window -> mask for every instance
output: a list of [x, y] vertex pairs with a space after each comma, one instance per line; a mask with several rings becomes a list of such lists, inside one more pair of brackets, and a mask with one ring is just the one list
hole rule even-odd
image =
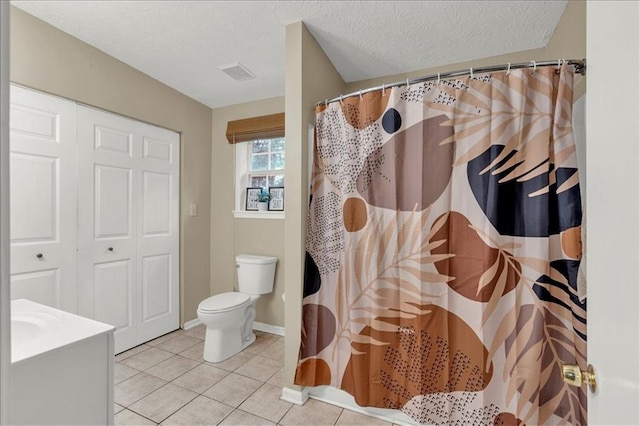
[[236, 160], [236, 194], [235, 217], [249, 217], [262, 216], [272, 218], [284, 218], [284, 212], [246, 212], [246, 188], [251, 187], [257, 187], [264, 188], [268, 191], [270, 187], [285, 187], [285, 138], [281, 137], [268, 139], [258, 139], [253, 141], [235, 144]]
[[236, 199], [234, 216], [246, 218], [259, 217], [281, 219], [285, 217], [283, 211], [256, 212], [246, 210], [246, 200], [247, 188], [258, 187], [268, 190], [272, 187], [285, 187], [285, 116], [283, 112], [269, 115], [246, 118], [227, 122], [226, 137], [230, 144], [235, 144], [235, 185]]
[[270, 187], [281, 187], [285, 186], [285, 138], [274, 138], [272, 139], [261, 139], [250, 142], [247, 170], [248, 170], [248, 186], [255, 187], [261, 187], [267, 189]]

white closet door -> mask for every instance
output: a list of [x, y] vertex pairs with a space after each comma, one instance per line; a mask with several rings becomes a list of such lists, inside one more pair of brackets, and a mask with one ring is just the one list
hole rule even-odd
[[78, 106], [79, 179], [78, 222], [78, 254], [79, 314], [116, 326], [115, 343], [117, 353], [173, 330], [179, 327], [178, 276], [178, 209], [179, 137], [176, 133], [94, 109]]
[[76, 278], [76, 198], [77, 194], [76, 177], [76, 106], [73, 102], [12, 85], [10, 96], [11, 107], [10, 126], [10, 153], [11, 269], [11, 299], [24, 298], [73, 313], [77, 313]]
[[179, 151], [179, 135], [175, 132], [139, 123], [142, 147], [142, 155], [139, 168], [139, 209], [137, 232], [138, 240], [138, 268], [141, 287], [141, 314], [140, 341], [147, 341], [169, 331], [175, 330], [179, 325]]
[[78, 314], [116, 326], [115, 341], [117, 347], [130, 347], [137, 345], [136, 328], [139, 324], [135, 309], [138, 298], [136, 283], [136, 216], [138, 208], [138, 198], [134, 196], [136, 157], [134, 139], [135, 123], [115, 116], [78, 106], [78, 151], [79, 155], [78, 172], [79, 177], [78, 206]]

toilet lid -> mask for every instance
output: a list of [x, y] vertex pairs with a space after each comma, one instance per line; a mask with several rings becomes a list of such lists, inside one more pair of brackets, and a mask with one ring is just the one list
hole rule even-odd
[[235, 308], [249, 301], [250, 295], [238, 292], [228, 292], [209, 297], [201, 302], [198, 308], [200, 311], [219, 312], [230, 310]]

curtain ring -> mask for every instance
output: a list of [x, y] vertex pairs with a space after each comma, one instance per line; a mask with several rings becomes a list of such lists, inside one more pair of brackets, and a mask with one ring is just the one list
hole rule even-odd
[[362, 95], [362, 91], [360, 88], [359, 93], [359, 97], [361, 101], [363, 99]]
[[470, 67], [470, 77], [473, 78], [474, 78], [473, 69], [474, 68]]
[[439, 87], [441, 80], [440, 73], [438, 73], [437, 78], [437, 84]]
[[382, 87], [382, 95], [384, 98], [385, 94], [385, 84], [383, 84]]
[[343, 95], [342, 94], [339, 96], [339, 100], [342, 105], [343, 98]]
[[561, 64], [562, 60], [560, 59], [558, 59], [557, 69], [560, 70], [561, 66]]
[[511, 70], [511, 63], [508, 63], [507, 70], [505, 74], [505, 76], [509, 75], [509, 74]]
[[533, 69], [531, 73], [532, 74], [534, 74], [536, 71], [537, 65], [535, 61], [531, 61], [529, 62], [533, 63]]
[[408, 89], [409, 85], [409, 79], [406, 79], [406, 86]]

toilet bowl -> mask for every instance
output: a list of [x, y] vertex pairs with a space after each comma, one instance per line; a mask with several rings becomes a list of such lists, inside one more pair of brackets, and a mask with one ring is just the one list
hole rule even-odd
[[201, 322], [207, 326], [203, 358], [209, 362], [220, 362], [239, 352], [255, 341], [255, 336], [251, 329], [255, 315], [255, 301], [257, 297], [253, 298], [247, 294], [236, 292], [229, 292], [213, 296], [200, 303], [197, 314]]
[[236, 266], [238, 273], [238, 292], [228, 292], [212, 296], [202, 301], [198, 307], [197, 314], [200, 321], [206, 326], [206, 330], [203, 357], [206, 361], [215, 363], [223, 361], [238, 353], [254, 342], [256, 337], [253, 331], [253, 323], [255, 316], [255, 304], [261, 295], [271, 293], [273, 288], [277, 258], [273, 257], [246, 255], [237, 255], [236, 260]]

